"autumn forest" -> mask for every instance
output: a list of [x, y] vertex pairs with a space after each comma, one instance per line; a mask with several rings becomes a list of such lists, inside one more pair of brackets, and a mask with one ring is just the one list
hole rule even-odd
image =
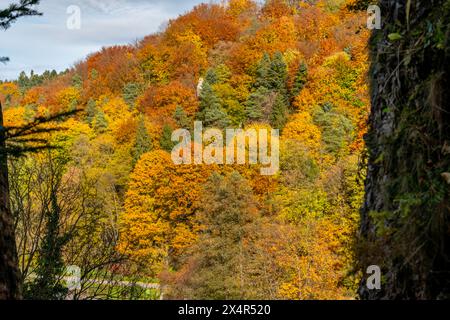
[[[331, 0], [303, 1], [270, 0], [257, 2], [250, 0], [230, 0], [219, 3], [200, 4], [169, 22], [165, 28], [129, 45], [110, 46], [87, 56], [63, 72], [21, 73], [17, 80], [0, 82], [0, 95], [6, 139], [1, 151], [8, 155], [7, 169], [9, 203], [16, 255], [17, 277], [16, 296], [28, 299], [88, 299], [327, 300], [358, 299], [363, 276], [369, 265], [382, 265], [375, 254], [361, 259], [360, 252], [374, 249], [361, 234], [361, 210], [363, 206], [368, 162], [377, 165], [387, 159], [373, 154], [366, 146], [371, 106], [369, 86], [370, 56], [366, 6], [361, 8], [361, 1]], [[170, 156], [175, 143], [171, 133], [182, 128], [193, 130], [195, 120], [210, 128], [279, 129], [280, 170], [274, 175], [260, 175], [260, 164], [174, 164]], [[448, 217], [448, 183], [440, 198]], [[81, 281], [75, 286], [68, 286], [73, 266]], [[381, 238], [386, 239], [393, 233], [374, 222]], [[370, 210], [369, 216], [378, 222], [390, 208], [377, 212]], [[389, 32], [394, 46], [405, 38], [398, 40]]]

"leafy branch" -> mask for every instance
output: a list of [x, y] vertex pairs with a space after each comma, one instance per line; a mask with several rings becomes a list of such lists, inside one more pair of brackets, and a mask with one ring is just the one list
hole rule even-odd
[[48, 117], [41, 116], [36, 118], [31, 122], [23, 126], [10, 126], [6, 127], [0, 126], [0, 132], [6, 143], [4, 146], [0, 146], [0, 154], [7, 154], [14, 157], [19, 157], [28, 152], [36, 152], [47, 149], [55, 149], [56, 147], [49, 144], [46, 139], [36, 137], [41, 134], [54, 132], [62, 130], [63, 128], [59, 126], [51, 127], [46, 127], [45, 125], [76, 114], [80, 110], [72, 110], [74, 111], [63, 112], [52, 115]]
[[32, 16], [41, 15], [43, 14], [32, 8], [32, 7], [39, 4], [40, 0], [21, 0], [18, 4], [16, 3], [10, 4], [8, 8], [0, 10], [0, 29], [7, 30], [19, 17], [26, 16]]

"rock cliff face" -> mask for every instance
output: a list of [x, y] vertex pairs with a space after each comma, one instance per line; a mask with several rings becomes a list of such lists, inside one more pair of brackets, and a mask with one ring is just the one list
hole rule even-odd
[[372, 66], [370, 72], [372, 109], [369, 121], [370, 127], [366, 140], [368, 151], [367, 158], [368, 166], [365, 203], [362, 210], [361, 233], [359, 258], [361, 270], [365, 271], [369, 265], [379, 265], [382, 270], [382, 290], [367, 290], [365, 277], [362, 281], [359, 292], [362, 299], [431, 299], [450, 298], [450, 205], [449, 201], [450, 175], [450, 0], [381, 0], [379, 4], [382, 17], [382, 29], [373, 31], [370, 44]]

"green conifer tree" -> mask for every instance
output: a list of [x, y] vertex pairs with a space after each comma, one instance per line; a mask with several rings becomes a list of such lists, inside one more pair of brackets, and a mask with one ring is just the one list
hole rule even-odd
[[303, 89], [307, 81], [307, 77], [308, 73], [307, 66], [303, 61], [300, 65], [296, 75], [294, 81], [291, 92], [291, 99], [293, 99], [300, 94], [300, 93]]
[[[83, 81], [81, 76], [79, 74], [75, 74], [72, 78], [72, 86], [73, 86], [79, 90], [81, 90], [83, 85]], [[54, 69], [49, 77], [56, 77], [53, 73], [53, 71], [56, 73], [56, 72]]]
[[264, 54], [258, 65], [256, 69], [254, 88], [257, 89], [260, 87], [270, 88], [269, 73], [269, 72], [271, 65], [271, 61], [270, 57], [268, 53], [264, 53]]
[[106, 116], [102, 110], [97, 110], [93, 123], [94, 128], [97, 132], [101, 133], [105, 132], [108, 127], [108, 120], [107, 122]]
[[162, 133], [160, 140], [160, 148], [168, 152], [171, 152], [175, 144], [174, 143], [171, 138], [172, 136], [172, 128], [168, 125], [167, 124], [163, 126]]
[[267, 98], [269, 94], [269, 90], [264, 87], [260, 87], [254, 92], [250, 95], [246, 103], [245, 110], [248, 121], [261, 121], [264, 115], [263, 112], [263, 105]]
[[62, 285], [60, 281], [64, 274], [65, 268], [62, 256], [62, 250], [69, 238], [60, 234], [60, 220], [61, 210], [58, 203], [57, 195], [57, 191], [53, 189], [51, 195], [51, 205], [49, 210], [46, 214], [46, 229], [37, 260], [37, 267], [35, 272], [36, 278], [31, 284], [25, 287], [25, 298], [37, 300], [63, 300], [67, 294], [67, 288]]
[[141, 85], [137, 83], [127, 83], [124, 87], [123, 89], [122, 96], [124, 100], [130, 108], [132, 110], [135, 106], [135, 102], [137, 98], [141, 93], [142, 89], [141, 90]]
[[209, 83], [205, 81], [201, 94], [200, 99], [200, 111], [198, 115], [198, 119], [203, 121], [205, 125], [210, 127], [225, 128], [230, 122], [227, 113], [221, 108], [220, 100]]
[[142, 155], [152, 150], [153, 148], [152, 141], [145, 124], [145, 117], [142, 115], [140, 115], [138, 121], [138, 126], [137, 124], [135, 143], [132, 152], [133, 165], [135, 165]]
[[97, 110], [96, 103], [91, 97], [88, 102], [86, 108], [86, 122], [90, 125], [92, 125], [93, 122], [97, 113]]
[[177, 123], [180, 128], [188, 129], [191, 125], [191, 120], [187, 115], [184, 110], [182, 106], [178, 105], [176, 108], [173, 116]]
[[269, 84], [268, 85], [268, 89], [275, 90], [280, 93], [286, 95], [287, 91], [286, 87], [287, 85], [287, 80], [288, 76], [287, 67], [286, 63], [284, 62], [284, 58], [281, 52], [277, 52], [274, 56], [270, 63], [270, 68], [269, 68], [267, 76]]
[[216, 84], [218, 81], [218, 76], [215, 70], [216, 69], [211, 68], [207, 70], [204, 81], [212, 85]]
[[270, 121], [271, 125], [273, 128], [282, 130], [286, 124], [287, 122], [288, 111], [288, 107], [286, 103], [285, 98], [279, 93], [276, 98], [272, 108], [272, 111], [270, 117]]

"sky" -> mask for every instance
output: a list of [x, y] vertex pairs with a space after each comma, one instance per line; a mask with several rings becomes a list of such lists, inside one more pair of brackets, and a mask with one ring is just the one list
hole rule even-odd
[[[157, 31], [170, 20], [188, 11], [196, 5], [202, 2], [212, 2], [209, 0], [42, 0], [38, 8], [44, 16], [21, 18], [6, 31], [0, 30], [0, 56], [7, 56], [11, 60], [6, 64], [0, 64], [0, 80], [15, 80], [21, 71], [25, 71], [28, 75], [32, 69], [37, 73], [41, 73], [46, 70], [53, 70], [62, 71], [73, 66], [77, 62], [83, 59], [89, 54], [97, 51], [105, 46], [133, 43], [137, 40]], [[12, 3], [20, 0], [0, 0], [0, 11]]]

